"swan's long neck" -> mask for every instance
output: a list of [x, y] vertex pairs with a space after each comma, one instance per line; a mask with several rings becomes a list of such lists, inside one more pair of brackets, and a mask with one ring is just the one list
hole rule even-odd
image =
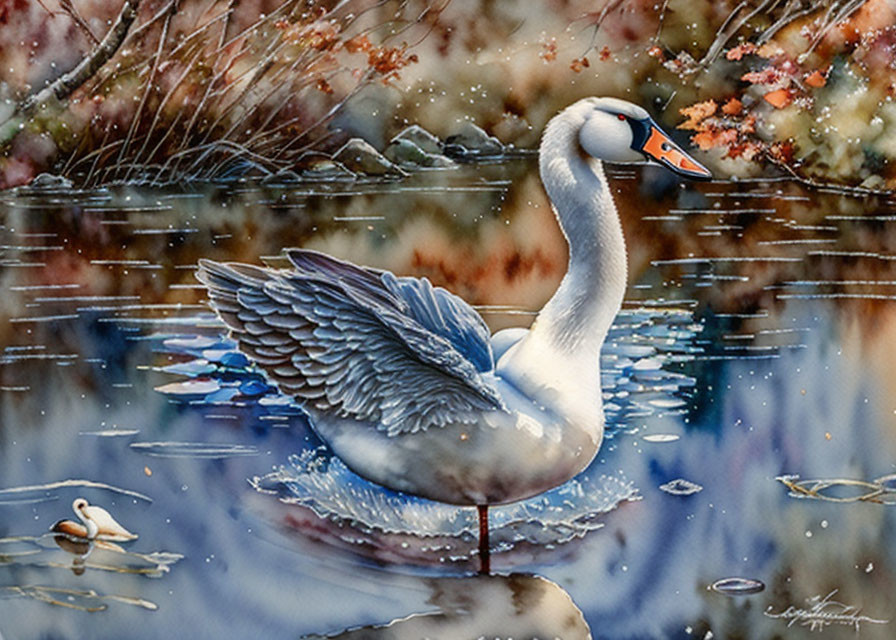
[[625, 243], [619, 218], [600, 162], [584, 154], [578, 142], [578, 135], [581, 125], [572, 114], [563, 113], [550, 123], [544, 135], [540, 150], [540, 169], [541, 177], [569, 246], [569, 262], [567, 272], [555, 294], [539, 314], [530, 335], [549, 344], [561, 357], [567, 355], [592, 359], [596, 363], [602, 343], [623, 299], [626, 286], [627, 269]]
[[78, 509], [74, 509], [75, 513], [84, 525], [86, 529], [87, 533], [86, 537], [90, 540], [95, 540], [99, 532], [97, 524]]

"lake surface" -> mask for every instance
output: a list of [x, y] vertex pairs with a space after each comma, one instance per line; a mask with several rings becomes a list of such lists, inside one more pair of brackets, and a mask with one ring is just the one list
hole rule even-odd
[[[198, 258], [284, 265], [281, 249], [302, 245], [405, 275], [426, 276], [475, 304], [493, 329], [528, 325], [564, 274], [566, 250], [529, 158], [415, 175], [403, 182], [265, 186], [234, 185], [158, 190], [123, 187], [88, 192], [20, 190], [0, 196], [0, 638], [298, 637], [333, 633], [429, 612], [441, 613], [343, 637], [418, 637], [436, 624], [445, 637], [512, 636], [623, 638], [769, 638], [834, 637], [891, 638], [896, 631], [896, 515], [896, 241], [896, 204], [892, 199], [812, 191], [789, 181], [686, 183], [647, 167], [610, 171], [630, 253], [629, 293], [601, 355], [608, 435], [595, 462], [578, 479], [541, 497], [493, 511], [493, 578], [475, 577], [475, 512], [408, 498], [365, 483], [328, 455], [299, 412], [240, 356], [207, 306], [193, 274]], [[46, 533], [80, 495], [105, 508], [140, 538], [121, 551], [103, 548], [64, 550]], [[715, 591], [710, 585], [727, 578], [743, 578]]]

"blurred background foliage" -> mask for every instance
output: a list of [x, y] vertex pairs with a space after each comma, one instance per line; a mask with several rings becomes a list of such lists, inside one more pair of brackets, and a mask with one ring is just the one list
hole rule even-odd
[[896, 56], [896, 3], [892, 0], [599, 0], [494, 1], [490, 0], [397, 1], [147, 0], [135, 3], [138, 15], [112, 56], [68, 96], [41, 102], [20, 121], [13, 119], [22, 103], [96, 51], [123, 5], [95, 0], [0, 0], [0, 121], [17, 125], [3, 140], [0, 187], [27, 183], [42, 171], [61, 174], [83, 185], [136, 180], [156, 182], [214, 179], [245, 174], [247, 165], [273, 172], [295, 168], [309, 150], [333, 151], [350, 136], [360, 136], [382, 151], [390, 137], [414, 122], [445, 139], [470, 120], [508, 144], [532, 149], [548, 117], [571, 101], [589, 95], [616, 95], [644, 104], [666, 127], [679, 127], [718, 174], [744, 177], [784, 171], [807, 181], [887, 190], [894, 188]]

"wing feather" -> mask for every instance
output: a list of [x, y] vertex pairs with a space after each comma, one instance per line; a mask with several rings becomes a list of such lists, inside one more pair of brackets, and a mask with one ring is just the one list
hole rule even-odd
[[391, 435], [418, 431], [428, 427], [475, 420], [480, 412], [503, 408], [499, 395], [485, 374], [495, 368], [487, 328], [479, 315], [461, 299], [423, 279], [394, 277], [391, 273], [358, 267], [316, 252], [292, 249], [287, 254], [295, 269], [283, 272], [244, 264], [222, 264], [202, 259], [196, 277], [208, 287], [210, 303], [223, 319], [245, 353], [260, 365], [280, 388], [319, 411], [374, 424]]

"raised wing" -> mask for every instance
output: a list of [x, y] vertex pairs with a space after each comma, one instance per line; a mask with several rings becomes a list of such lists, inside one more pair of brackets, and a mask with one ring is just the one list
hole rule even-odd
[[280, 389], [321, 412], [373, 423], [391, 435], [415, 432], [428, 427], [475, 420], [480, 412], [504, 407], [495, 389], [482, 374], [493, 369], [489, 333], [481, 317], [462, 300], [422, 279], [394, 277], [391, 273], [362, 268], [316, 252], [294, 249], [287, 253], [295, 271], [278, 271], [241, 264], [223, 264], [202, 260], [196, 277], [208, 287], [211, 304], [231, 330], [243, 351], [267, 372]]

